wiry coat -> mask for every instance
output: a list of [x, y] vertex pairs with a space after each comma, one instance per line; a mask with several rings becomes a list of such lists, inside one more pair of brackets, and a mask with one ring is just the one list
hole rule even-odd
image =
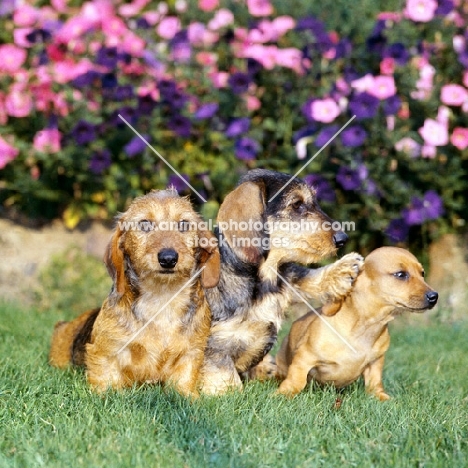
[[[311, 269], [304, 266], [321, 260], [336, 253], [338, 247], [345, 243], [347, 236], [342, 232], [331, 229], [332, 221], [320, 208], [317, 203], [315, 191], [298, 179], [294, 179], [276, 197], [271, 199], [290, 179], [288, 175], [266, 170], [253, 170], [240, 180], [239, 186], [227, 196], [219, 210], [217, 233], [221, 258], [221, 272], [219, 285], [205, 292], [212, 312], [212, 325], [205, 356], [203, 374], [203, 391], [207, 393], [220, 393], [231, 387], [241, 387], [240, 373], [250, 370], [261, 361], [275, 343], [278, 331], [284, 318], [284, 311], [293, 300], [297, 300], [295, 293], [327, 301], [342, 298], [349, 292], [362, 264], [362, 257], [355, 253], [347, 255], [332, 265], [317, 269]], [[265, 229], [265, 223], [283, 222], [290, 223], [302, 220], [317, 224], [317, 230], [307, 232], [300, 230], [296, 232], [280, 226], [276, 229]], [[229, 226], [230, 222], [250, 224], [251, 228], [242, 229], [240, 224]], [[330, 229], [326, 230], [323, 223], [329, 223]]]
[[[194, 212], [188, 200], [181, 198], [174, 191], [155, 191], [134, 200], [127, 211], [120, 217], [105, 256], [105, 262], [114, 282], [112, 290], [100, 309], [88, 312], [71, 322], [61, 322], [55, 327], [50, 355], [51, 364], [61, 368], [69, 364], [86, 364], [88, 382], [98, 391], [146, 382], [161, 382], [173, 384], [181, 394], [195, 396], [198, 392], [199, 374], [210, 329], [211, 315], [204, 291], [217, 284], [219, 277], [219, 254], [213, 234], [195, 227], [202, 226], [200, 217]], [[194, 277], [199, 268], [203, 268], [200, 277]], [[170, 227], [170, 222], [181, 228], [175, 230]], [[160, 229], [164, 222], [167, 229]]]

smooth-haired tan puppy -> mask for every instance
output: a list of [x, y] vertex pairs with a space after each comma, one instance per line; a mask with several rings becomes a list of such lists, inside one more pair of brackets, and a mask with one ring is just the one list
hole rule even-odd
[[[152, 382], [170, 383], [183, 395], [194, 396], [198, 394], [199, 377], [211, 324], [211, 312], [205, 297], [204, 288], [213, 288], [219, 282], [220, 262], [216, 238], [207, 230], [187, 199], [179, 197], [173, 190], [155, 191], [134, 200], [126, 212], [119, 217], [105, 256], [105, 262], [113, 281], [113, 288], [101, 308], [87, 312], [71, 322], [60, 322], [55, 326], [50, 354], [50, 363], [58, 368], [72, 364], [85, 364], [89, 383], [98, 391], [129, 386], [135, 383]], [[202, 268], [200, 276], [195, 275]]]
[[[384, 390], [382, 382], [382, 375], [385, 354], [391, 344], [387, 325], [397, 315], [405, 311], [420, 313], [432, 308], [437, 303], [438, 295], [424, 280], [424, 269], [412, 254], [404, 249], [392, 247], [382, 247], [370, 253], [365, 260], [364, 269], [359, 275], [350, 294], [342, 302], [323, 306], [320, 319], [313, 311], [295, 321], [288, 336], [284, 340], [276, 358], [279, 378], [284, 379], [277, 392], [292, 397], [305, 388], [308, 381], [314, 380], [322, 384], [331, 384], [339, 388], [346, 386], [363, 376], [367, 392], [373, 395], [382, 401], [390, 398]], [[326, 325], [332, 326], [334, 332]]]

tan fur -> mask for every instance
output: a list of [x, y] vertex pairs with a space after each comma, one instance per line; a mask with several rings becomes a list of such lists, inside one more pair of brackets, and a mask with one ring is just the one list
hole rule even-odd
[[[213, 321], [206, 353], [203, 375], [203, 391], [212, 394], [222, 393], [230, 387], [242, 388], [242, 383], [238, 373], [250, 372], [250, 378], [262, 377], [272, 374], [271, 357], [263, 358], [274, 343], [284, 318], [284, 311], [291, 303], [299, 300], [287, 284], [303, 296], [324, 301], [336, 301], [347, 295], [362, 265], [362, 257], [355, 253], [346, 255], [335, 263], [318, 269], [310, 269], [305, 266], [335, 254], [338, 250], [334, 236], [340, 233], [332, 229], [323, 229], [324, 223], [331, 225], [333, 221], [318, 207], [315, 191], [299, 179], [295, 179], [282, 190], [272, 202], [271, 198], [291, 177], [274, 171], [255, 170], [246, 174], [237, 188], [227, 195], [219, 210], [217, 222], [220, 227], [220, 249], [222, 256], [220, 283], [206, 294], [213, 314]], [[314, 224], [316, 229], [295, 231], [274, 223], [302, 221]], [[272, 228], [268, 230], [254, 226], [260, 222], [268, 222]], [[240, 229], [240, 222], [249, 225], [248, 229]], [[263, 241], [269, 241], [268, 248], [262, 247]], [[262, 361], [261, 369], [252, 368]], [[243, 244], [239, 239], [249, 242]]]
[[[210, 327], [211, 315], [202, 286], [209, 288], [215, 286], [219, 278], [219, 253], [214, 236], [210, 232], [194, 228], [200, 225], [201, 219], [193, 210], [190, 202], [171, 191], [154, 191], [147, 195], [136, 199], [119, 219], [119, 223], [148, 221], [156, 223], [185, 221], [191, 223], [191, 228], [184, 233], [174, 229], [136, 230], [123, 230], [116, 227], [105, 256], [105, 263], [114, 281], [113, 290], [103, 304], [92, 329], [91, 338], [86, 346], [85, 359], [88, 381], [96, 391], [103, 391], [109, 388], [120, 388], [146, 382], [163, 382], [173, 385], [182, 395], [197, 396], [199, 375]], [[51, 349], [56, 349], [60, 343], [63, 354], [57, 359], [55, 351], [51, 364], [60, 362], [61, 366], [70, 363], [69, 342], [76, 338], [76, 333], [85, 319], [83, 315], [67, 326], [70, 330], [66, 335], [60, 336], [55, 332]], [[162, 267], [158, 254], [169, 249], [178, 253], [177, 263], [172, 268]], [[189, 286], [184, 286], [201, 266], [205, 266], [200, 278], [194, 279]]]
[[[276, 358], [279, 379], [284, 379], [277, 392], [290, 396], [297, 395], [306, 385], [311, 378], [321, 384], [332, 384], [338, 388], [345, 387], [363, 375], [367, 392], [382, 400], [389, 398], [383, 387], [382, 376], [385, 355], [390, 343], [388, 324], [398, 314], [406, 310], [413, 312], [422, 312], [434, 306], [435, 302], [430, 303], [427, 294], [438, 295], [424, 282], [422, 266], [412, 254], [400, 248], [384, 247], [374, 251], [366, 258], [363, 270], [358, 277], [350, 294], [337, 304], [328, 305], [322, 309], [322, 321], [313, 311], [295, 321], [288, 336], [283, 342]], [[409, 276], [402, 280], [395, 275], [399, 272], [406, 272]], [[343, 339], [339, 337], [324, 324], [325, 320]]]

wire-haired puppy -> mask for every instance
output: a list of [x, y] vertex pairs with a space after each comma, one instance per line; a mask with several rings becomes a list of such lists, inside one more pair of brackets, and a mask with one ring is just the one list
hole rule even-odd
[[[279, 172], [257, 169], [249, 172], [241, 179], [237, 188], [227, 195], [220, 208], [218, 215], [218, 236], [221, 259], [221, 274], [218, 286], [206, 292], [213, 319], [203, 370], [203, 392], [217, 394], [231, 387], [242, 387], [239, 373], [250, 370], [261, 361], [274, 344], [287, 307], [297, 298], [296, 293], [320, 299], [324, 302], [338, 300], [349, 292], [362, 264], [362, 257], [355, 253], [348, 254], [333, 264], [313, 270], [302, 265], [318, 262], [336, 253], [338, 248], [345, 244], [348, 236], [319, 208], [315, 191], [301, 180]], [[256, 367], [255, 376], [261, 375], [264, 370]], [[269, 369], [268, 362], [264, 360], [264, 368]]]
[[129, 386], [137, 382], [162, 382], [172, 384], [182, 395], [197, 396], [199, 375], [210, 328], [211, 315], [204, 291], [215, 286], [219, 279], [219, 253], [215, 236], [204, 228], [204, 224], [187, 199], [179, 197], [173, 190], [152, 192], [134, 200], [126, 212], [119, 217], [105, 256], [105, 264], [114, 281], [112, 290], [100, 309], [88, 312], [71, 322], [60, 322], [55, 326], [50, 354], [50, 363], [58, 368], [71, 364], [85, 364], [88, 382], [98, 391]]
[[346, 386], [363, 376], [367, 392], [382, 400], [390, 399], [383, 387], [382, 376], [385, 354], [391, 344], [387, 325], [397, 315], [405, 311], [420, 313], [432, 308], [437, 303], [438, 295], [424, 280], [423, 268], [416, 258], [406, 250], [392, 247], [385, 247], [374, 250], [366, 257], [363, 271], [359, 275], [351, 292], [342, 302], [327, 305], [322, 308], [323, 314], [328, 316], [318, 316], [313, 312], [305, 315], [293, 323], [289, 336], [285, 338], [276, 358], [278, 367], [278, 377], [284, 379], [279, 388], [278, 393], [292, 396], [300, 392], [311, 379], [323, 384], [331, 384], [339, 388]]

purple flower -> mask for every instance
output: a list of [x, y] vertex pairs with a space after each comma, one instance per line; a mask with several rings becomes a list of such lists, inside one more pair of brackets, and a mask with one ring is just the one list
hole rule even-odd
[[389, 239], [395, 242], [402, 242], [408, 237], [409, 231], [409, 227], [403, 219], [399, 218], [398, 219], [394, 219], [390, 221], [386, 230], [385, 229], [385, 233]]
[[352, 51], [352, 41], [346, 38], [342, 38], [338, 43], [336, 47], [335, 59], [342, 58], [346, 57], [350, 55]]
[[93, 141], [96, 139], [96, 129], [94, 125], [84, 120], [80, 120], [75, 126], [71, 132], [72, 137], [75, 139], [76, 143], [80, 145], [84, 145]]
[[[147, 49], [143, 51], [143, 58], [146, 64], [155, 70], [162, 71], [160, 72], [164, 71], [164, 64], [156, 58], [155, 54], [149, 50], [147, 50]], [[161, 89], [159, 83], [158, 85], [159, 89]]]
[[213, 103], [207, 103], [200, 106], [198, 110], [195, 112], [194, 117], [197, 119], [205, 119], [213, 117], [217, 112], [219, 108], [219, 104], [217, 103], [211, 102]]
[[[145, 142], [137, 135], [132, 138], [128, 144], [124, 146], [124, 151], [130, 159], [132, 158], [141, 153], [142, 153], [147, 146]], [[150, 142], [150, 136], [144, 133], [143, 137], [146, 141]]]
[[186, 94], [179, 90], [175, 90], [171, 95], [165, 95], [163, 96], [165, 101], [170, 105], [172, 109], [177, 110], [181, 110], [185, 105], [188, 100], [188, 96]]
[[232, 90], [236, 94], [240, 94], [247, 91], [251, 81], [251, 77], [248, 74], [240, 72], [235, 72], [228, 78], [228, 83]]
[[250, 118], [234, 118], [228, 125], [225, 131], [226, 137], [231, 138], [236, 137], [247, 132], [250, 127]]
[[375, 25], [373, 30], [370, 35], [366, 40], [366, 44], [369, 51], [372, 52], [380, 53], [386, 43], [386, 39], [383, 34], [386, 27], [386, 21], [382, 20], [378, 20]]
[[400, 110], [401, 104], [401, 99], [396, 94], [388, 98], [383, 101], [383, 111], [386, 116], [390, 115], [394, 115]]
[[51, 33], [45, 29], [34, 29], [33, 31], [26, 35], [26, 38], [28, 42], [33, 43], [41, 43], [48, 41], [51, 37]]
[[309, 30], [313, 32], [318, 34], [322, 34], [326, 32], [325, 26], [323, 22], [312, 16], [307, 16], [309, 17], [299, 18], [297, 21], [295, 29], [299, 31]]
[[300, 129], [293, 134], [292, 139], [293, 144], [296, 145], [296, 144], [301, 138], [313, 135], [317, 130], [317, 126], [313, 124], [310, 124]]
[[116, 87], [118, 83], [116, 75], [113, 73], [107, 73], [103, 75], [102, 75], [101, 79], [102, 87], [105, 88], [114, 88]]
[[304, 177], [305, 182], [316, 190], [317, 198], [319, 200], [329, 202], [335, 202], [335, 193], [329, 182], [321, 176], [316, 174], [310, 174]]
[[100, 174], [111, 165], [112, 160], [111, 159], [111, 153], [107, 149], [103, 149], [105, 150], [96, 151], [92, 156], [89, 162], [89, 170], [95, 174]]
[[133, 87], [130, 85], [120, 85], [122, 86], [117, 86], [114, 92], [113, 96], [114, 100], [119, 101], [121, 101], [129, 99], [133, 97], [134, 95]]
[[254, 76], [255, 75], [263, 69], [263, 68], [262, 64], [258, 61], [254, 59], [248, 57], [247, 62], [247, 71], [250, 76]]
[[111, 68], [112, 69], [116, 67], [119, 57], [118, 51], [116, 47], [101, 47], [98, 52], [96, 59], [96, 63], [103, 66], [107, 68]]
[[245, 160], [251, 160], [255, 159], [256, 155], [257, 155], [261, 148], [258, 142], [248, 137], [242, 137], [235, 142], [235, 155], [238, 159]]
[[180, 62], [189, 62], [191, 55], [191, 49], [190, 44], [188, 39], [188, 35], [186, 30], [181, 30], [176, 33], [174, 37], [170, 40], [169, 44], [171, 51], [171, 57], [173, 61]]
[[404, 220], [406, 224], [410, 226], [417, 225], [421, 225], [426, 219], [425, 209], [423, 199], [416, 197], [412, 197], [412, 199], [409, 208], [403, 209], [402, 214]]
[[188, 186], [183, 180], [190, 182], [190, 177], [186, 174], [181, 173], [179, 178], [179, 175], [170, 175], [168, 181], [167, 188], [174, 187], [177, 192], [181, 192], [187, 189], [189, 187]]
[[311, 110], [313, 102], [317, 100], [316, 98], [309, 98], [301, 107], [301, 111], [305, 118], [310, 122], [315, 122], [312, 116]]
[[372, 118], [376, 115], [378, 109], [379, 103], [379, 99], [373, 96], [366, 92], [363, 92], [356, 95], [350, 100], [349, 104], [349, 108], [353, 115], [354, 113], [357, 119]]
[[138, 99], [138, 108], [137, 112], [144, 115], [150, 115], [157, 105], [156, 101], [154, 101], [153, 97], [148, 93], [149, 94], [139, 96]]
[[332, 125], [322, 129], [317, 136], [315, 140], [314, 145], [319, 148], [325, 145], [333, 136], [339, 129], [339, 125]]
[[175, 82], [171, 80], [160, 80], [158, 83], [158, 88], [162, 97], [165, 99], [170, 99], [170, 98], [176, 91], [177, 87]]
[[349, 147], [354, 147], [361, 146], [367, 138], [367, 133], [362, 127], [358, 125], [354, 125], [347, 128], [341, 133], [341, 139], [344, 146]]
[[129, 123], [133, 125], [137, 123], [138, 115], [136, 110], [129, 106], [125, 106], [113, 112], [111, 116], [110, 121], [113, 125], [120, 127], [126, 126], [126, 124], [119, 116], [119, 114]]
[[423, 200], [424, 210], [425, 216], [427, 220], [433, 220], [437, 219], [444, 214], [445, 210], [444, 210], [442, 198], [433, 190], [428, 190], [424, 195]]
[[408, 62], [409, 58], [409, 54], [403, 43], [398, 42], [387, 46], [384, 50], [382, 54], [384, 58], [393, 58], [398, 65], [404, 65]]
[[90, 71], [78, 76], [72, 81], [72, 85], [78, 88], [82, 88], [96, 84], [101, 84], [101, 80], [102, 74], [94, 70], [90, 70]]
[[362, 184], [362, 180], [358, 171], [345, 166], [341, 166], [338, 171], [336, 179], [345, 190], [354, 190], [359, 188]]
[[444, 16], [449, 14], [454, 8], [454, 4], [453, 0], [439, 0], [438, 3], [438, 7], [435, 12], [436, 15], [440, 15]]
[[170, 130], [171, 130], [179, 136], [186, 138], [190, 136], [191, 130], [191, 121], [187, 118], [183, 116], [179, 115], [174, 115], [169, 121], [167, 125]]
[[14, 10], [16, 5], [16, 0], [3, 0], [0, 4], [0, 16], [5, 16], [11, 14]]

